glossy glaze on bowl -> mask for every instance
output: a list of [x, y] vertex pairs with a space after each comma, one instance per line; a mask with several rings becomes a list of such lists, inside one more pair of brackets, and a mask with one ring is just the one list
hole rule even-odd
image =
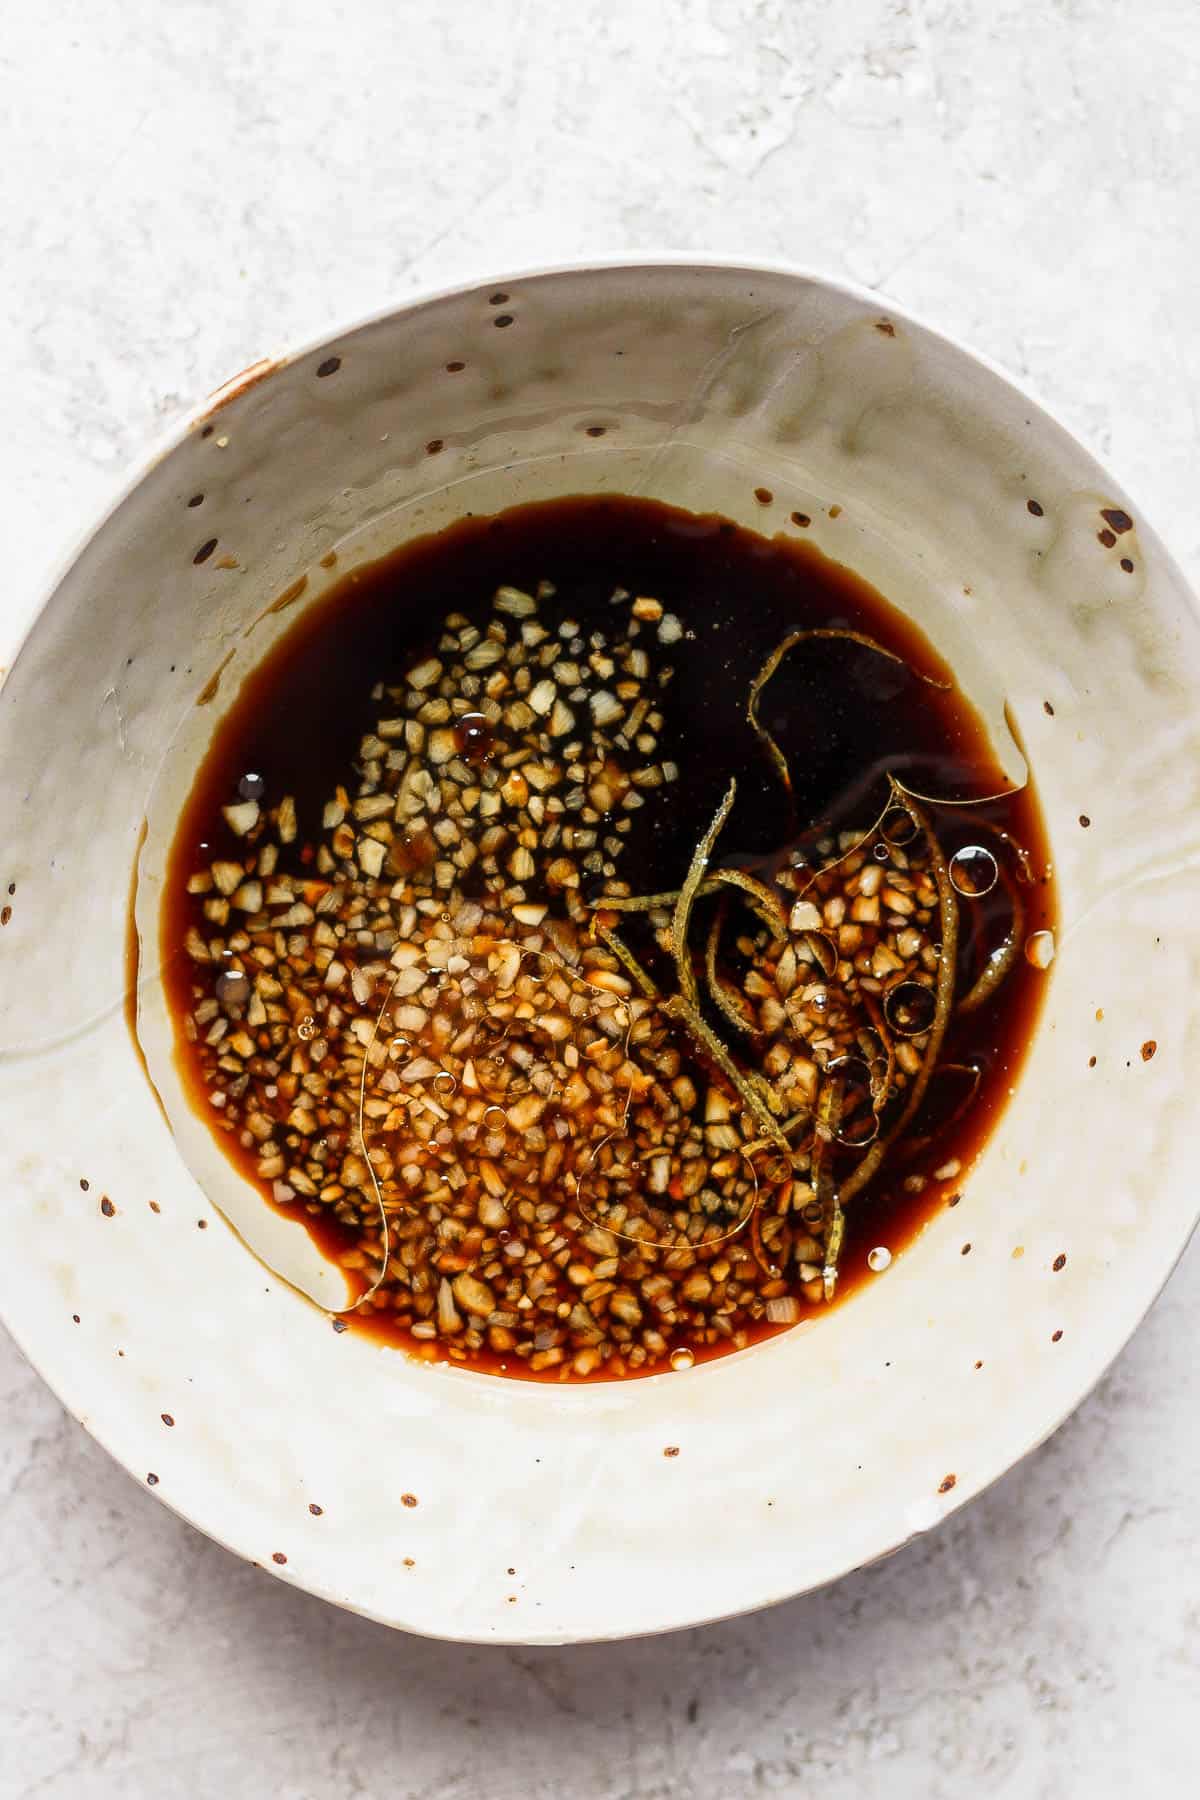
[[[0, 896], [11, 912], [0, 933], [0, 1311], [74, 1413], [157, 1495], [239, 1552], [325, 1596], [406, 1628], [462, 1638], [554, 1641], [660, 1630], [783, 1598], [890, 1550], [999, 1475], [1055, 1425], [1101, 1373], [1149, 1304], [1194, 1225], [1197, 1122], [1183, 1090], [1197, 1029], [1200, 640], [1190, 595], [1138, 510], [1071, 437], [993, 370], [869, 296], [788, 271], [676, 263], [553, 272], [450, 293], [348, 331], [234, 386], [145, 470], [61, 578], [0, 693]], [[634, 1384], [552, 1392], [421, 1365], [347, 1333], [261, 1266], [204, 1198], [202, 1146], [172, 1136], [136, 1060], [121, 1010], [129, 868], [141, 841], [137, 919], [151, 943], [166, 846], [197, 757], [241, 677], [289, 620], [352, 563], [464, 513], [583, 490], [639, 492], [769, 529], [802, 510], [816, 542], [909, 611], [953, 665], [1015, 769], [1005, 706], [1036, 770], [1056, 861], [1063, 922], [1044, 1019], [1021, 1085], [962, 1198], [851, 1307], [722, 1363]], [[143, 960], [138, 1023], [156, 1078], [170, 1087], [161, 986]]]

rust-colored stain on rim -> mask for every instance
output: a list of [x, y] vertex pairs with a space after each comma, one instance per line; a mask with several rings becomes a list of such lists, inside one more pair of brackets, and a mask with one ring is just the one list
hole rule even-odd
[[284, 365], [279, 359], [265, 357], [259, 359], [231, 377], [210, 393], [204, 409], [194, 422], [200, 425], [211, 419], [226, 406]]

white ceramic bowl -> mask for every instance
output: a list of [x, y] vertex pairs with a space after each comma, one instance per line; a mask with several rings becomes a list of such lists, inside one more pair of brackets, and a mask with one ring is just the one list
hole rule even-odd
[[[1071, 435], [996, 370], [868, 294], [790, 270], [671, 262], [557, 270], [449, 292], [371, 321], [233, 383], [143, 469], [55, 586], [0, 694], [0, 900], [12, 913], [0, 934], [0, 1308], [12, 1332], [68, 1407], [140, 1481], [219, 1541], [319, 1594], [404, 1628], [463, 1639], [560, 1642], [673, 1628], [781, 1599], [886, 1553], [970, 1498], [1044, 1437], [1091, 1387], [1147, 1309], [1194, 1226], [1199, 1119], [1186, 1078], [1198, 1052], [1200, 635], [1186, 584], [1138, 510]], [[138, 920], [151, 923], [173, 806], [239, 678], [296, 615], [263, 610], [304, 575], [298, 606], [320, 603], [329, 549], [347, 566], [460, 515], [559, 493], [635, 491], [772, 530], [800, 508], [818, 545], [860, 572], [921, 623], [998, 729], [1007, 703], [1038, 779], [1053, 845], [1063, 920], [1047, 1004], [1020, 1086], [955, 1212], [942, 1214], [882, 1278], [830, 1317], [707, 1367], [627, 1384], [551, 1389], [426, 1365], [347, 1332], [257, 1262], [206, 1200], [150, 1093], [122, 1015], [127, 897], [143, 831]], [[158, 982], [143, 962], [142, 1025], [153, 1050]], [[1105, 543], [1104, 508], [1133, 520]]]

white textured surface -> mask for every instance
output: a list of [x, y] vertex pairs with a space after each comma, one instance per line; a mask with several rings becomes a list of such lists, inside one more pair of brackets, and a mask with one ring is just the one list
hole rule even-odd
[[[799, 0], [552, 5], [291, 7], [96, 1], [7, 18], [0, 53], [0, 307], [8, 345], [8, 426], [0, 445], [9, 534], [0, 633], [6, 643], [66, 541], [89, 519], [147, 433], [257, 354], [430, 282], [608, 247], [672, 246], [790, 255], [879, 286], [1030, 379], [1129, 484], [1191, 573], [1200, 578], [1193, 467], [1200, 357], [1191, 317], [1200, 136], [1190, 95], [1200, 70], [1200, 20], [1186, 0], [1148, 0], [1135, 31], [1100, 0], [829, 6]], [[836, 1800], [978, 1794], [1016, 1800], [1124, 1795], [1136, 1780], [1171, 1798], [1194, 1790], [1192, 1723], [1200, 1662], [1195, 1348], [1200, 1256], [1194, 1248], [1148, 1323], [1096, 1396], [1043, 1451], [945, 1529], [879, 1568], [774, 1613], [657, 1642], [570, 1651], [476, 1651], [409, 1641], [331, 1611], [229, 1558], [183, 1526], [106, 1461], [6, 1345], [0, 1435], [0, 1796], [371, 1795], [603, 1800], [817, 1794]]]

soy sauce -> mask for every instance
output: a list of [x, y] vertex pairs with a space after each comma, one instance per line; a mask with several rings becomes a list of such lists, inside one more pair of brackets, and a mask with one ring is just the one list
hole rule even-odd
[[[1033, 782], [1011, 793], [980, 720], [929, 640], [874, 589], [798, 536], [765, 537], [715, 515], [695, 515], [646, 499], [588, 496], [530, 505], [460, 522], [351, 572], [298, 620], [245, 681], [218, 730], [183, 811], [173, 848], [161, 920], [161, 948], [172, 1011], [180, 1022], [194, 1002], [193, 972], [180, 947], [200, 914], [187, 879], [199, 864], [240, 850], [222, 811], [236, 795], [295, 796], [298, 847], [319, 837], [323, 809], [379, 715], [378, 694], [424, 652], [434, 653], [441, 619], [454, 612], [483, 623], [496, 588], [554, 586], [553, 616], [575, 621], [580, 639], [607, 628], [630, 595], [654, 595], [682, 625], [657, 753], [679, 769], [668, 802], [636, 813], [620, 875], [638, 892], [677, 888], [729, 776], [737, 776], [738, 805], [718, 858], [769, 879], [785, 864], [799, 869], [834, 832], [867, 828], [887, 806], [889, 774], [931, 801], [929, 809], [947, 859], [959, 854], [965, 893], [957, 985], [965, 993], [1004, 938], [1012, 916], [1004, 882], [983, 893], [989, 847], [1015, 845], [1026, 934], [1054, 927], [1055, 909], [1049, 850]], [[953, 1019], [940, 1062], [981, 1072], [968, 1104], [945, 1082], [922, 1118], [929, 1153], [886, 1170], [850, 1210], [837, 1305], [870, 1280], [867, 1252], [885, 1245], [895, 1258], [936, 1212], [955, 1202], [1016, 1080], [1036, 1022], [1048, 978], [1021, 958], [987, 1007]], [[815, 629], [858, 634], [891, 652], [891, 658], [845, 635], [806, 641], [783, 656], [761, 698], [759, 719], [778, 745], [792, 777], [787, 795], [747, 715], [747, 696], [765, 658], [791, 634]], [[482, 766], [494, 750], [488, 719], [471, 712], [457, 726], [461, 756]], [[327, 1252], [344, 1250], [348, 1237], [333, 1221], [289, 1206]], [[177, 1055], [194, 1104], [203, 1113], [206, 1098], [181, 1028]], [[382, 1315], [351, 1316], [350, 1327], [412, 1343]], [[253, 1156], [228, 1137], [221, 1144], [247, 1179], [255, 1180]], [[428, 845], [413, 846], [414, 864], [434, 853]]]

